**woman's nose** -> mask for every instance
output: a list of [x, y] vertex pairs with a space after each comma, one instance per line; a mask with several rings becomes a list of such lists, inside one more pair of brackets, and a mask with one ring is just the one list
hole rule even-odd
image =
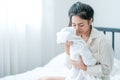
[[76, 30], [80, 29], [79, 28], [79, 26], [76, 26]]

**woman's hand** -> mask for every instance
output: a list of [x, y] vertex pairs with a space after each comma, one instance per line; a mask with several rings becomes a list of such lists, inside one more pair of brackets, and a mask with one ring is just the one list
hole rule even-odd
[[87, 70], [87, 66], [83, 63], [82, 57], [80, 55], [80, 60], [78, 61], [71, 60], [71, 64], [75, 66], [76, 68], [81, 69], [85, 71]]

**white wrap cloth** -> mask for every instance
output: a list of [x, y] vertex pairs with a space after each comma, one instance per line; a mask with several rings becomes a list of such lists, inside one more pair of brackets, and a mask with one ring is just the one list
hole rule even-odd
[[[90, 66], [91, 66], [95, 65], [97, 61], [96, 60], [93, 56], [91, 52], [89, 50], [86, 43], [81, 37], [76, 35], [76, 29], [73, 27], [67, 27], [63, 28], [60, 32], [57, 32], [57, 43], [60, 44], [65, 44], [67, 42], [72, 42], [72, 44], [70, 44], [70, 57], [66, 54], [66, 64], [70, 69], [70, 60], [71, 59], [76, 61], [79, 61], [80, 56], [81, 56], [83, 61], [85, 65]], [[100, 79], [95, 79], [95, 77], [91, 76], [87, 73], [84, 71], [80, 69], [75, 68], [72, 64], [71, 68], [70, 73], [67, 77], [66, 80], [98, 80]], [[67, 58], [69, 58], [71, 58], [69, 59]]]

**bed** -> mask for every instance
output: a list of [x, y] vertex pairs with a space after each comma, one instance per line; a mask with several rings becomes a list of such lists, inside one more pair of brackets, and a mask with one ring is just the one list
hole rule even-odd
[[[37, 80], [41, 77], [46, 76], [66, 76], [69, 70], [65, 67], [64, 62], [65, 64], [65, 53], [63, 53], [65, 52], [61, 53], [52, 59], [49, 63], [42, 67], [40, 67], [33, 69], [33, 70], [18, 74], [14, 75], [7, 76], [2, 78], [0, 78], [0, 80]], [[111, 80], [120, 80], [120, 69], [119, 64], [120, 66], [120, 60], [116, 58], [114, 58], [113, 70], [112, 71], [110, 76]], [[112, 33], [111, 37], [112, 35], [112, 46], [114, 50], [115, 48], [115, 43], [114, 45], [115, 41], [115, 35], [116, 33], [120, 33], [120, 29], [112, 28], [96, 27], [94, 28], [96, 28], [101, 31], [102, 31], [106, 34], [107, 32], [111, 32]]]

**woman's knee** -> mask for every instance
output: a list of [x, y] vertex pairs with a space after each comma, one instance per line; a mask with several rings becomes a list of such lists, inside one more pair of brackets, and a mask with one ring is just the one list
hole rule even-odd
[[48, 77], [43, 77], [38, 80], [52, 80]]
[[65, 77], [43, 77], [38, 80], [65, 80]]

